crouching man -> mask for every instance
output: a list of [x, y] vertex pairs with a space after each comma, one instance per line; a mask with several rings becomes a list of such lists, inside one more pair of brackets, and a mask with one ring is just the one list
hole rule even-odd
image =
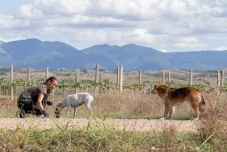
[[26, 114], [34, 114], [38, 116], [41, 116], [48, 117], [48, 115], [46, 111], [45, 110], [46, 105], [47, 105], [51, 106], [53, 103], [49, 101], [48, 100], [48, 96], [52, 91], [56, 86], [57, 88], [58, 81], [54, 76], [50, 77], [45, 81], [45, 83], [30, 87], [23, 91], [19, 96], [17, 100], [17, 105], [19, 109], [19, 114], [20, 118], [25, 118]]

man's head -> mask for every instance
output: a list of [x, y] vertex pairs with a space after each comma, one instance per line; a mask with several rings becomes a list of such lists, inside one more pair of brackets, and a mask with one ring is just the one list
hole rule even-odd
[[58, 80], [54, 77], [52, 76], [48, 78], [44, 84], [46, 84], [48, 90], [50, 90], [50, 93], [56, 86], [57, 88], [58, 82]]

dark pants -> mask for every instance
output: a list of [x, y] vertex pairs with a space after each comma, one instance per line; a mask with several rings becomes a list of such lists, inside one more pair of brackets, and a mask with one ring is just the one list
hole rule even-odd
[[[41, 115], [42, 114], [37, 104], [37, 102], [38, 96], [34, 96], [36, 97], [30, 98], [28, 100], [28, 98], [20, 100], [18, 98], [17, 103], [17, 105], [20, 110], [24, 110], [25, 113], [30, 113], [38, 115]], [[45, 95], [43, 100], [42, 103], [44, 108], [44, 110], [47, 104], [48, 97], [49, 96]]]

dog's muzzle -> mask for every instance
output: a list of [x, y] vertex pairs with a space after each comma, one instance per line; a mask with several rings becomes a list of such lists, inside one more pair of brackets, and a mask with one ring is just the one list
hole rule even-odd
[[153, 94], [157, 94], [157, 92], [154, 88], [153, 90], [151, 90], [152, 95]]
[[56, 108], [55, 113], [56, 114], [60, 114], [60, 108]]

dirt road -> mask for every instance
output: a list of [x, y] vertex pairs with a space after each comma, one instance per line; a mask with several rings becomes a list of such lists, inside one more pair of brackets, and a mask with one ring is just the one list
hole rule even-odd
[[[160, 131], [166, 128], [174, 127], [177, 131], [190, 131], [194, 132], [199, 126], [199, 121], [183, 120], [157, 120], [135, 119], [108, 119], [104, 120], [98, 119], [92, 119], [90, 125], [91, 123], [93, 127], [104, 127], [102, 126], [109, 127], [119, 130], [132, 131]], [[49, 129], [64, 128], [67, 126], [69, 128], [80, 128], [87, 127], [89, 123], [89, 119], [84, 119], [62, 118], [58, 118], [60, 119], [52, 118], [28, 118], [24, 119], [14, 118], [1, 118], [0, 121], [0, 128], [14, 129], [19, 128], [30, 129], [28, 128]]]

